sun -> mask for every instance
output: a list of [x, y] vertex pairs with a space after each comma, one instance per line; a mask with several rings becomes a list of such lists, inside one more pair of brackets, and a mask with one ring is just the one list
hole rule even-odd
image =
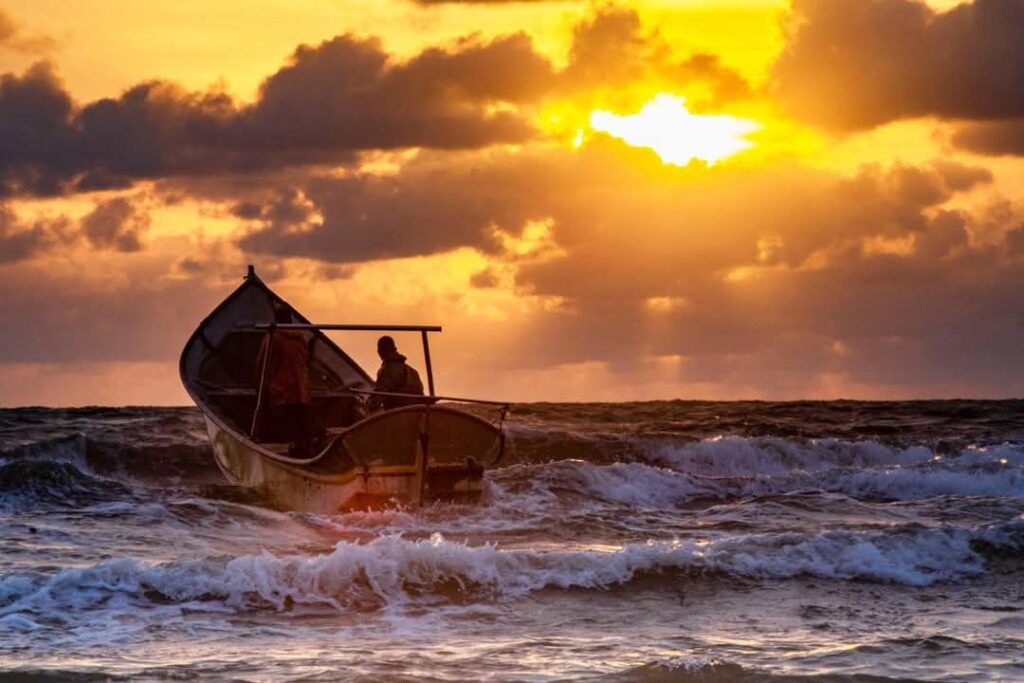
[[590, 126], [596, 131], [603, 132], [621, 139], [631, 146], [650, 148], [667, 164], [684, 166], [696, 159], [712, 165], [755, 145], [746, 136], [762, 128], [758, 122], [726, 115], [701, 115], [690, 113], [685, 104], [685, 98], [668, 94], [659, 94], [645, 104], [637, 114], [620, 115], [600, 110], [593, 111], [590, 117]]

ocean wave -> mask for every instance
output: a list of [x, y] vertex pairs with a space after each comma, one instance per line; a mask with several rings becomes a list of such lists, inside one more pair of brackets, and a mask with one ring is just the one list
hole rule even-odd
[[510, 468], [493, 474], [493, 504], [497, 506], [538, 510], [552, 507], [560, 499], [580, 497], [642, 509], [671, 508], [708, 500], [725, 500], [811, 492], [834, 493], [865, 500], [910, 501], [945, 496], [1001, 496], [1024, 499], [1024, 467], [990, 454], [986, 461], [975, 458], [931, 460], [878, 467], [841, 467], [783, 470], [776, 474], [757, 474], [711, 475], [694, 474], [662, 464], [635, 462], [602, 465], [576, 460]]
[[478, 599], [511, 599], [544, 589], [609, 589], [652, 574], [721, 575], [760, 579], [786, 579], [804, 575], [835, 580], [860, 580], [918, 586], [954, 581], [986, 572], [985, 552], [1016, 552], [1024, 547], [1024, 516], [1005, 524], [980, 527], [902, 528], [880, 532], [827, 531], [815, 534], [755, 534], [715, 539], [629, 544], [616, 549], [537, 550], [451, 542], [438, 534], [424, 540], [409, 540], [396, 535], [379, 537], [367, 543], [339, 542], [330, 553], [312, 556], [277, 556], [268, 552], [229, 559], [152, 564], [127, 557], [49, 574], [34, 572], [12, 574], [0, 578], [0, 624], [18, 625], [12, 615], [45, 615], [47, 619], [74, 620], [74, 615], [114, 605], [125, 609], [182, 602], [201, 610], [274, 608], [281, 611], [303, 606], [366, 610], [451, 600], [461, 596]]
[[587, 679], [596, 683], [610, 682], [637, 683], [798, 683], [881, 683], [925, 683], [916, 679], [903, 676], [896, 678], [875, 675], [867, 676], [855, 674], [848, 675], [831, 673], [819, 675], [803, 675], [797, 676], [773, 673], [759, 668], [748, 668], [736, 663], [708, 657], [690, 657], [673, 658], [641, 665], [629, 669]]
[[855, 467], [904, 466], [932, 461], [936, 457], [931, 449], [921, 446], [899, 448], [872, 441], [848, 441], [833, 439], [821, 439], [802, 441], [773, 437], [756, 437], [722, 436], [682, 445], [662, 445], [653, 447], [648, 451], [651, 461], [688, 474], [703, 476], [731, 476], [779, 475], [794, 471], [814, 471], [839, 467]]
[[130, 493], [133, 484], [152, 485], [207, 485], [224, 481], [213, 462], [208, 445], [173, 443], [161, 445], [135, 445], [127, 443], [96, 441], [80, 433], [26, 442], [0, 452], [0, 509], [24, 508], [32, 503], [83, 506]]
[[82, 470], [72, 460], [54, 461], [24, 459], [6, 462], [0, 466], [0, 509], [8, 511], [45, 506], [79, 507], [130, 495], [130, 489], [119, 482], [98, 478]]

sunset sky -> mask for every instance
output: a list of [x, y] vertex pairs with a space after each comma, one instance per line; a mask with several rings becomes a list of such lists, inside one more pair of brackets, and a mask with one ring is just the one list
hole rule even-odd
[[[1009, 397], [1024, 395], [1024, 7], [1020, 0], [655, 0], [627, 3], [400, 0], [160, 0], [0, 0], [0, 405], [188, 404], [177, 375], [177, 355], [197, 323], [240, 282], [247, 264], [311, 319], [325, 322], [442, 324], [432, 346], [439, 393], [514, 400], [563, 400]], [[370, 370], [376, 366], [372, 334], [336, 337]], [[398, 337], [399, 346], [422, 368], [415, 337]]]

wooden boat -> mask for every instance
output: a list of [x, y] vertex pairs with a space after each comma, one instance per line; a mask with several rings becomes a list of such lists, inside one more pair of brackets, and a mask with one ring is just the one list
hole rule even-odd
[[[322, 513], [397, 505], [415, 506], [433, 500], [477, 500], [482, 492], [484, 468], [497, 464], [503, 454], [505, 404], [434, 396], [427, 333], [441, 328], [420, 326], [314, 325], [273, 292], [250, 268], [244, 282], [205, 318], [187, 342], [180, 358], [180, 375], [185, 388], [204, 415], [217, 465], [232, 484], [257, 489], [272, 505], [282, 509]], [[260, 442], [253, 438], [254, 416], [264, 396], [258, 357], [262, 338], [282, 328], [302, 330], [310, 346], [310, 383], [313, 413], [324, 437], [310, 458], [289, 456], [289, 444]], [[323, 333], [325, 329], [419, 331], [422, 335], [430, 392], [420, 403], [369, 414], [366, 397], [374, 394], [374, 383], [363, 369]], [[488, 403], [501, 410], [493, 422], [465, 410], [462, 402]], [[291, 323], [275, 323], [275, 310], [287, 309]]]

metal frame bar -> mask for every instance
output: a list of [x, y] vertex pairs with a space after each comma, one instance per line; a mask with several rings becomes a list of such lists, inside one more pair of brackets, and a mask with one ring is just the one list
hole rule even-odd
[[253, 414], [250, 434], [253, 439], [257, 438], [257, 431], [260, 426], [261, 412], [263, 408], [263, 400], [268, 377], [267, 373], [273, 350], [273, 336], [274, 330], [272, 327], [265, 338], [266, 348], [262, 364], [260, 376], [260, 383], [258, 388], [257, 399]]
[[278, 323], [254, 323], [250, 325], [243, 325], [236, 329], [251, 329], [259, 331], [276, 329], [347, 331], [408, 331], [421, 333], [429, 393], [431, 397], [435, 397], [435, 387], [427, 332], [441, 332], [443, 327], [436, 325], [383, 325], [349, 324]]
[[301, 323], [254, 323], [250, 325], [242, 325], [241, 328], [263, 330], [268, 329], [272, 326], [278, 329], [311, 329], [345, 331], [409, 331], [432, 332], [441, 332], [443, 327], [435, 325], [380, 325], [346, 324], [323, 324]]
[[448, 401], [508, 407], [512, 403], [506, 402], [489, 400], [433, 395], [426, 397], [422, 395], [390, 392], [380, 392], [372, 390], [366, 390], [350, 388], [349, 391], [358, 394], [418, 399], [422, 401], [426, 398], [431, 399], [431, 402], [442, 401]]
[[425, 366], [428, 382], [429, 396], [435, 396], [435, 391], [430, 352], [428, 340], [428, 330], [422, 329], [421, 333], [425, 362]]

